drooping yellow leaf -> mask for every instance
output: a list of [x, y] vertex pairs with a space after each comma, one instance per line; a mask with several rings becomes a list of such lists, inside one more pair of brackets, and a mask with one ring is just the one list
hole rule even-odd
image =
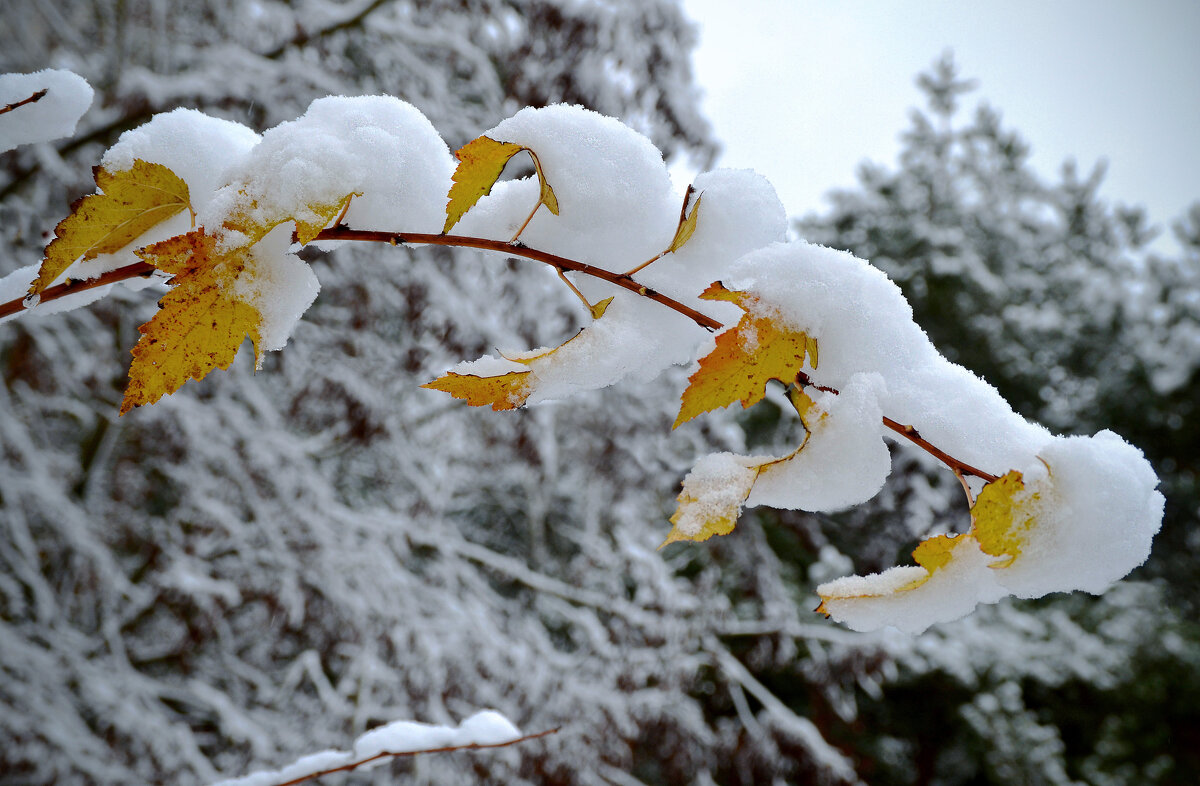
[[[510, 410], [523, 406], [534, 391], [535, 381], [532, 371], [514, 371], [491, 376], [483, 376], [450, 372], [420, 387], [446, 392], [472, 406], [491, 406], [495, 411]], [[547, 359], [584, 334], [587, 328], [582, 328], [572, 337], [556, 347], [511, 356], [502, 354], [506, 360], [530, 366], [536, 361]], [[614, 298], [610, 297], [596, 304], [592, 309], [595, 320], [602, 317]]]
[[[817, 611], [829, 615], [826, 602], [892, 596], [922, 587], [938, 571], [956, 560], [965, 559], [967, 569], [974, 565], [977, 570], [1008, 568], [1020, 555], [1030, 529], [1037, 524], [1030, 503], [1038, 499], [1037, 494], [1027, 494], [1021, 473], [1013, 470], [984, 486], [971, 509], [972, 525], [967, 535], [940, 535], [922, 541], [912, 553], [919, 568], [907, 567], [893, 568], [878, 576], [840, 580], [832, 584], [849, 587], [848, 591], [821, 593], [822, 603]], [[907, 580], [890, 582], [884, 578], [892, 576]]]
[[216, 251], [216, 240], [202, 228], [141, 249], [138, 255], [157, 268], [173, 275], [171, 290], [160, 299], [160, 309], [152, 319], [139, 328], [142, 335], [132, 351], [133, 359], [129, 372], [130, 380], [120, 410], [122, 415], [134, 407], [153, 403], [164, 395], [175, 392], [189, 379], [201, 379], [214, 368], [228, 369], [245, 337], [249, 336], [258, 345], [261, 316], [256, 308], [232, 296], [233, 282], [246, 266], [249, 250], [247, 246], [222, 255]]
[[690, 198], [695, 191], [694, 187], [689, 185], [681, 211], [679, 223], [675, 235], [665, 253], [672, 253], [677, 251], [685, 245], [695, 232], [697, 225], [700, 204], [702, 199], [702, 195], [697, 197], [690, 210], [688, 210]]
[[288, 211], [281, 214], [259, 215], [259, 205], [255, 200], [249, 200], [242, 210], [234, 213], [224, 220], [222, 226], [224, 230], [238, 232], [245, 236], [249, 245], [255, 243], [263, 238], [278, 225], [291, 221], [296, 223], [296, 239], [302, 245], [306, 245], [341, 215], [357, 193], [350, 193], [333, 202], [309, 204], [305, 206], [307, 212], [301, 217], [289, 214], [300, 210]]
[[458, 150], [455, 154], [459, 162], [453, 176], [453, 183], [448, 193], [447, 214], [443, 234], [447, 233], [476, 202], [491, 190], [509, 160], [524, 147], [513, 143], [500, 142], [482, 135]]
[[509, 160], [520, 151], [528, 152], [533, 162], [539, 183], [539, 206], [544, 204], [552, 214], [559, 215], [559, 206], [557, 197], [544, 174], [540, 160], [532, 149], [515, 143], [501, 142], [482, 135], [458, 150], [455, 154], [459, 162], [452, 177], [453, 183], [448, 193], [447, 216], [442, 233], [446, 234], [478, 200], [491, 191]]
[[938, 535], [920, 542], [912, 554], [917, 566], [899, 567], [868, 577], [852, 577], [853, 581], [845, 579], [832, 583], [835, 587], [841, 584], [843, 588], [818, 592], [822, 602], [815, 611], [830, 617], [830, 610], [826, 604], [837, 601], [854, 601], [873, 598], [881, 598], [911, 591], [925, 585], [934, 574], [951, 563], [956, 549], [972, 540], [971, 535]]
[[448, 393], [455, 398], [466, 401], [470, 406], [491, 406], [494, 411], [513, 410], [523, 405], [532, 391], [530, 384], [531, 371], [516, 371], [494, 376], [480, 376], [448, 372], [440, 377], [420, 387], [437, 390]]
[[734, 528], [742, 507], [749, 495], [762, 466], [773, 461], [724, 453], [705, 456], [698, 461], [684, 480], [682, 490], [678, 497], [678, 507], [670, 519], [673, 526], [660, 548], [678, 541], [704, 541], [713, 536], [729, 534]]
[[544, 174], [540, 160], [534, 151], [528, 148], [523, 148], [528, 151], [534, 163], [537, 176], [539, 180], [540, 192], [539, 198], [540, 204], [545, 205], [548, 210], [554, 215], [559, 215], [560, 210], [557, 197]]
[[746, 312], [737, 325], [717, 335], [715, 350], [699, 361], [699, 368], [689, 379], [689, 385], [683, 394], [674, 428], [703, 413], [740, 401], [743, 407], [749, 407], [763, 398], [767, 382], [774, 378], [789, 385], [801, 370], [807, 354], [816, 368], [815, 341], [803, 332], [779, 323], [772, 315], [755, 310], [759, 298], [751, 293], [727, 290], [720, 282], [714, 282], [701, 295], [703, 299], [732, 301]]
[[807, 432], [811, 434], [816, 424], [828, 416], [828, 412], [812, 399], [804, 389], [798, 386], [794, 386], [789, 389], [789, 399]]
[[600, 319], [605, 313], [608, 307], [615, 297], [611, 296], [603, 300], [602, 300], [591, 306], [590, 311], [593, 319]]
[[1006, 567], [1020, 555], [1026, 534], [1036, 521], [1026, 505], [1028, 500], [1024, 499], [1025, 486], [1021, 472], [1013, 470], [985, 486], [979, 494], [971, 511], [973, 524], [971, 532], [978, 540], [983, 551], [989, 555], [1007, 558], [992, 567]]
[[37, 277], [30, 286], [30, 294], [40, 293], [78, 259], [90, 260], [103, 253], [112, 253], [126, 246], [151, 228], [190, 207], [189, 194], [186, 183], [165, 166], [137, 159], [129, 170], [114, 172], [98, 167], [93, 172], [99, 193], [83, 197], [71, 206], [71, 213], [55, 227], [55, 237], [48, 245]]

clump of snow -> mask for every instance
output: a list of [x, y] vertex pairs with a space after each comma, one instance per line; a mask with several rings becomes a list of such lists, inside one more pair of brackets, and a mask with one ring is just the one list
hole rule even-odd
[[[400, 754], [470, 746], [496, 746], [519, 740], [522, 735], [518, 728], [500, 713], [485, 709], [466, 719], [457, 727], [423, 723], [405, 720], [395, 721], [367, 732], [357, 738], [350, 752], [327, 750], [305, 756], [280, 770], [262, 771], [237, 778], [221, 781], [213, 786], [275, 786], [341, 767], [345, 767], [389, 754]], [[369, 764], [358, 769], [369, 769]]]
[[880, 374], [859, 374], [852, 376], [839, 395], [814, 391], [813, 396], [822, 411], [810, 418], [811, 435], [798, 454], [764, 467], [746, 504], [813, 511], [836, 511], [865, 501], [878, 493], [891, 469], [890, 451], [883, 439], [882, 410], [879, 401], [887, 391]]
[[0, 153], [21, 145], [52, 140], [73, 135], [79, 120], [91, 105], [94, 93], [88, 82], [76, 74], [66, 70], [47, 69], [28, 74], [7, 73], [0, 75], [0, 108], [26, 100], [42, 90], [47, 91], [41, 98], [0, 115]]
[[[484, 134], [490, 138], [523, 145], [535, 152], [559, 203], [559, 216], [541, 207], [519, 239], [533, 247], [615, 272], [630, 270], [667, 249], [679, 224], [683, 195], [674, 189], [660, 154], [646, 138], [615, 120], [573, 105], [523, 110]], [[572, 276], [574, 282], [593, 302], [611, 296], [615, 297], [602, 319], [590, 324], [562, 349], [531, 362], [531, 403], [564, 398], [580, 391], [600, 388], [630, 379], [645, 381], [672, 365], [688, 363], [711, 341], [710, 334], [685, 316], [638, 295], [586, 276]], [[706, 314], [736, 322], [741, 313], [734, 305], [699, 300], [699, 294], [741, 255], [786, 236], [786, 214], [770, 183], [751, 171], [721, 170], [701, 175], [694, 184], [701, 198], [695, 232], [683, 248], [665, 255], [635, 275], [635, 280]], [[532, 178], [498, 183], [455, 227], [458, 233], [509, 239], [538, 202], [539, 184]], [[451, 369], [459, 373], [474, 373], [466, 363]]]
[[144, 124], [121, 134], [117, 141], [102, 157], [101, 166], [112, 173], [131, 169], [137, 159], [166, 166], [187, 183], [192, 208], [199, 212], [207, 209], [217, 190], [226, 183], [227, 173], [242, 164], [248, 154], [260, 141], [259, 135], [249, 128], [236, 122], [210, 116], [196, 110], [180, 108], [169, 112], [157, 114]]
[[[855, 630], [866, 631], [892, 626], [911, 634], [920, 633], [935, 623], [951, 621], [969, 614], [980, 603], [996, 602], [1007, 594], [997, 583], [989, 567], [996, 559], [981, 550], [976, 540], [963, 536], [953, 548], [950, 562], [931, 573], [920, 566], [898, 566], [876, 574], [838, 578], [817, 588], [824, 601], [824, 609], [834, 619]], [[918, 586], [905, 589], [921, 581]]]
[[818, 339], [821, 364], [810, 376], [818, 383], [840, 389], [858, 372], [879, 373], [887, 389], [880, 401], [884, 414], [901, 423], [914, 426], [922, 436], [965, 462], [998, 473], [1024, 463], [1051, 439], [1048, 431], [1021, 418], [990, 384], [942, 357], [913, 318], [912, 310], [897, 286], [884, 273], [848, 253], [802, 242], [773, 245], [742, 257], [726, 284], [729, 288], [753, 291], [765, 302], [774, 305], [788, 323]]
[[[660, 153], [647, 138], [616, 120], [578, 106], [560, 104], [545, 107], [523, 109], [483, 134], [498, 141], [519, 144], [535, 152], [546, 179], [554, 191], [560, 209], [557, 217], [542, 207], [520, 238], [529, 245], [616, 272], [630, 269], [668, 247], [677, 225], [680, 202]], [[536, 203], [536, 198], [524, 206], [526, 214]]]
[[[189, 200], [193, 210], [200, 210], [209, 204], [216, 189], [222, 184], [225, 171], [240, 162], [259, 140], [258, 134], [238, 123], [209, 116], [195, 110], [177, 109], [156, 115], [144, 124], [123, 133], [101, 159], [101, 167], [110, 172], [127, 171], [138, 159], [167, 167], [187, 184]], [[135, 250], [188, 231], [192, 228], [192, 215], [186, 210], [150, 228], [118, 251], [74, 263], [60, 278], [88, 279], [139, 261]], [[162, 283], [152, 278], [125, 279], [122, 284], [134, 289]], [[81, 301], [72, 299], [75, 308], [85, 304]]]
[[322, 224], [311, 208], [340, 202], [348, 194], [355, 194], [345, 219], [347, 225], [362, 229], [438, 232], [445, 219], [444, 208], [454, 166], [449, 150], [428, 119], [410, 104], [390, 96], [334, 97], [315, 100], [302, 117], [269, 129], [248, 157], [227, 175], [226, 186], [217, 192], [212, 205], [198, 211], [203, 225], [217, 228], [232, 216], [242, 215], [262, 225], [272, 225], [285, 217]]
[[1064, 437], [1056, 439], [1041, 452], [1041, 460], [1028, 465], [1024, 472], [1025, 488], [1037, 498], [1030, 504], [1036, 524], [1028, 532], [1018, 558], [1009, 567], [996, 571], [999, 582], [1017, 597], [1036, 597], [1055, 591], [1083, 590], [1098, 595], [1146, 560], [1163, 515], [1164, 498], [1156, 489], [1159, 480], [1141, 452], [1112, 432], [1104, 430], [1092, 437]]
[[[1015, 498], [1019, 549], [1015, 555], [985, 554], [975, 536], [962, 536], [948, 563], [928, 573], [923, 567], [896, 567], [877, 575], [843, 577], [817, 587], [828, 614], [855, 630], [872, 630], [889, 625], [913, 634], [934, 624], [965, 616], [979, 603], [992, 603], [1008, 595], [1030, 598], [1077, 589], [1099, 594], [1145, 561], [1162, 519], [1164, 498], [1156, 489], [1158, 480], [1142, 453], [1111, 432], [1103, 431], [1092, 437], [1058, 437], [1040, 455], [1022, 468], [1024, 492]], [[928, 575], [928, 580], [913, 588], [911, 583]]]
[[320, 288], [319, 281], [309, 265], [293, 254], [286, 253], [291, 244], [292, 227], [288, 225], [277, 227], [251, 248], [248, 262], [243, 272], [234, 283], [234, 293], [237, 298], [252, 305], [260, 314], [261, 320], [256, 348], [258, 352], [280, 350], [285, 346], [295, 326], [316, 298]]

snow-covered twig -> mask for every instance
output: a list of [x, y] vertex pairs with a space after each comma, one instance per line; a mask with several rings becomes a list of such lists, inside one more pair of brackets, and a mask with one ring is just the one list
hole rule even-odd
[[260, 771], [241, 777], [220, 782], [213, 786], [291, 786], [328, 775], [377, 765], [388, 759], [426, 754], [501, 748], [544, 737], [559, 732], [558, 728], [523, 735], [502, 715], [493, 711], [482, 711], [466, 719], [457, 728], [406, 721], [396, 721], [361, 735], [350, 751], [329, 750], [307, 755], [279, 770]]

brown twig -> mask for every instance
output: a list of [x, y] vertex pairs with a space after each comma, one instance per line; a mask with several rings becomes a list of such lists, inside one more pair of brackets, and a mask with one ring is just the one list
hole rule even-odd
[[[704, 328], [715, 331], [725, 327], [722, 323], [665, 295], [638, 283], [628, 276], [528, 247], [518, 243], [464, 236], [355, 230], [340, 225], [323, 230], [314, 238], [320, 240], [353, 240], [399, 244], [452, 246], [494, 251], [545, 263], [560, 272], [571, 271], [604, 280], [661, 304], [687, 317]], [[46, 302], [110, 283], [146, 275], [153, 270], [152, 266], [139, 262], [109, 272], [96, 279], [70, 281], [47, 289], [41, 294], [39, 302]], [[20, 311], [25, 308], [22, 298], [0, 304], [0, 318]]]
[[349, 764], [309, 774], [277, 785], [278, 786], [294, 786], [303, 782], [339, 772], [348, 772], [366, 764], [386, 758], [397, 758], [424, 754], [441, 753], [469, 750], [479, 750], [501, 748], [544, 737], [557, 733], [560, 729], [555, 728], [545, 731], [529, 734], [507, 742], [486, 744], [475, 743], [414, 751], [398, 752], [383, 752], [374, 756]]
[[36, 92], [32, 95], [20, 101], [0, 107], [0, 115], [10, 112], [22, 106], [34, 103], [40, 100], [48, 93], [48, 89], [44, 88]]
[[[70, 295], [117, 282], [151, 275], [156, 268], [146, 262], [139, 262], [109, 271], [94, 279], [72, 280], [47, 288], [38, 297], [38, 303], [52, 301]], [[24, 298], [18, 298], [0, 304], [0, 319], [25, 309]]]
[[648, 287], [643, 286], [625, 274], [617, 273], [529, 247], [519, 243], [466, 236], [355, 230], [341, 225], [323, 230], [314, 238], [320, 240], [355, 240], [398, 244], [450, 246], [492, 251], [545, 263], [558, 270], [576, 272], [611, 283], [661, 304], [687, 317], [704, 328], [715, 331], [725, 327], [722, 323]]

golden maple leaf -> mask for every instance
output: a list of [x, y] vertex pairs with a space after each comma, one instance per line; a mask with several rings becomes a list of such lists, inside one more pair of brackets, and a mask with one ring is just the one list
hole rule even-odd
[[523, 405], [532, 391], [530, 384], [531, 371], [516, 371], [494, 376], [480, 376], [450, 372], [420, 387], [445, 392], [458, 399], [463, 400], [470, 406], [491, 406], [494, 411], [513, 410]]
[[453, 176], [453, 183], [448, 194], [447, 217], [442, 234], [447, 233], [478, 200], [491, 191], [508, 161], [515, 155], [523, 150], [529, 153], [533, 161], [540, 186], [539, 205], [544, 205], [555, 215], [560, 214], [557, 197], [546, 179], [537, 155], [531, 149], [515, 143], [501, 142], [482, 135], [458, 150], [455, 154], [459, 161]]
[[99, 193], [86, 196], [72, 204], [71, 213], [55, 227], [55, 237], [48, 245], [37, 277], [30, 286], [30, 294], [40, 293], [78, 259], [90, 260], [104, 253], [112, 253], [126, 246], [151, 228], [190, 207], [189, 192], [186, 183], [165, 166], [136, 159], [129, 170], [112, 172], [97, 166], [93, 171]]
[[141, 337], [132, 351], [133, 359], [129, 373], [130, 380], [120, 410], [122, 415], [134, 407], [155, 402], [164, 395], [175, 392], [189, 379], [201, 379], [214, 368], [228, 369], [245, 337], [249, 336], [258, 345], [261, 316], [257, 309], [233, 295], [233, 283], [246, 266], [250, 248], [245, 246], [223, 254], [216, 251], [216, 239], [202, 228], [152, 245], [137, 252], [143, 259], [157, 268], [173, 275], [171, 290], [160, 299], [160, 309], [151, 320], [140, 327]]
[[682, 396], [680, 409], [673, 428], [701, 414], [740, 401], [745, 409], [763, 398], [767, 381], [774, 379], [790, 384], [803, 367], [807, 354], [814, 369], [817, 364], [817, 341], [803, 332], [781, 324], [771, 316], [755, 309], [760, 298], [751, 293], [728, 290], [718, 281], [710, 285], [701, 295], [702, 299], [730, 301], [746, 311], [737, 325], [718, 334], [714, 350], [699, 361], [699, 368], [689, 379], [689, 385]]

